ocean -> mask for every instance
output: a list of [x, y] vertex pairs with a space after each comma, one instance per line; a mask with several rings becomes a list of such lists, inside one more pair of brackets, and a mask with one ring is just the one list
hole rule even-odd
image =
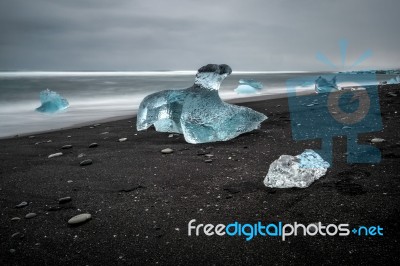
[[[195, 71], [164, 71], [162, 72], [0, 72], [0, 137], [6, 137], [71, 127], [76, 125], [89, 124], [100, 120], [132, 116], [136, 113], [140, 103], [146, 95], [166, 89], [180, 89], [190, 87], [194, 81]], [[227, 100], [250, 97], [274, 95], [286, 93], [286, 80], [307, 76], [323, 75], [327, 73], [296, 72], [235, 72], [223, 82], [220, 91], [221, 99]], [[39, 92], [46, 89], [56, 91], [69, 101], [70, 107], [64, 112], [51, 115], [36, 112], [35, 108], [40, 107]], [[254, 79], [263, 83], [264, 87], [260, 94], [238, 95], [234, 90], [239, 84], [239, 79]], [[377, 81], [387, 80], [394, 75], [377, 75]], [[312, 91], [314, 86], [304, 86], [304, 90]]]

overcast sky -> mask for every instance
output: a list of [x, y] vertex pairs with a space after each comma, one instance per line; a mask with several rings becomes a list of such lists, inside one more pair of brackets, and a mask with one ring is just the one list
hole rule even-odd
[[334, 62], [340, 64], [339, 39], [348, 39], [347, 65], [351, 65], [365, 51], [370, 49], [374, 54], [358, 68], [389, 68], [400, 67], [400, 44], [399, 21], [400, 1], [396, 0], [291, 0], [212, 0], [191, 1], [163, 0], [122, 0], [0, 0], [0, 70], [194, 70], [207, 63], [227, 63], [235, 70], [334, 70], [316, 59], [316, 52], [322, 52]]

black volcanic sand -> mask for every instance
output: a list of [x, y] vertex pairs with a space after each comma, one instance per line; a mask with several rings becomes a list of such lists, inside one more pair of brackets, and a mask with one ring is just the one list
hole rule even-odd
[[[0, 140], [0, 177], [1, 226], [0, 265], [101, 265], [124, 264], [275, 264], [346, 264], [399, 263], [400, 153], [399, 127], [400, 123], [400, 96], [389, 96], [388, 91], [400, 93], [399, 86], [386, 86], [380, 89], [381, 110], [384, 127], [383, 131], [359, 135], [359, 143], [367, 143], [374, 137], [384, 138], [386, 142], [373, 144], [381, 150], [383, 159], [376, 165], [346, 163], [346, 137], [334, 137], [334, 165], [326, 175], [306, 189], [271, 189], [264, 186], [263, 181], [270, 164], [282, 154], [298, 155], [308, 148], [319, 149], [319, 140], [292, 141], [288, 103], [286, 98], [241, 104], [264, 113], [270, 118], [262, 124], [261, 129], [241, 136], [231, 141], [196, 145], [186, 143], [181, 135], [169, 136], [150, 129], [144, 133], [135, 131], [135, 118], [107, 123], [90, 128], [89, 126], [37, 135], [33, 138], [22, 137]], [[267, 222], [300, 223], [348, 223], [352, 226], [367, 225], [379, 225], [384, 228], [384, 236], [356, 236], [352, 234], [348, 237], [308, 236], [289, 237], [285, 242], [276, 237], [256, 237], [247, 243], [243, 237], [188, 236], [187, 224], [193, 218], [199, 223], [227, 224], [236, 221], [243, 223]], [[92, 214], [92, 220], [73, 228], [66, 222], [73, 216], [86, 212]], [[59, 205], [58, 198], [70, 196], [72, 201]], [[92, 158], [93, 164], [82, 167], [79, 162]], [[165, 148], [172, 148], [175, 153], [163, 155], [160, 151]], [[30, 204], [22, 209], [14, 207], [23, 200]], [[48, 159], [48, 155], [63, 151], [63, 156]], [[206, 163], [205, 153], [213, 154], [212, 163]], [[23, 218], [30, 212], [37, 213], [36, 217], [29, 219]], [[72, 149], [60, 150], [63, 145], [72, 145]], [[87, 148], [93, 142], [99, 143], [97, 148]], [[20, 221], [10, 221], [14, 217], [21, 217]], [[117, 142], [121, 138], [127, 138], [126, 142]], [[35, 145], [36, 142], [51, 141]], [[82, 152], [86, 156], [77, 158]]]

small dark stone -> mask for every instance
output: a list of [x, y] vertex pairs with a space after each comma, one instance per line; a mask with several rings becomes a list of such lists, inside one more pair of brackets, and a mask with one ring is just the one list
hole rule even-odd
[[89, 148], [93, 148], [98, 147], [98, 144], [96, 143], [91, 143], [89, 146]]
[[38, 215], [35, 213], [28, 213], [25, 217], [26, 219], [30, 219], [35, 217]]
[[22, 208], [27, 206], [29, 204], [25, 201], [22, 202], [14, 207], [18, 208]]
[[86, 159], [88, 160], [85, 160], [81, 162], [80, 161], [80, 166], [84, 166], [91, 165], [92, 164], [92, 160], [90, 159]]
[[70, 149], [74, 146], [71, 145], [65, 145], [60, 149]]
[[130, 188], [124, 189], [122, 189], [117, 192], [130, 192], [134, 191], [138, 189], [144, 189], [147, 187], [140, 185]]
[[199, 156], [207, 154], [207, 152], [205, 150], [201, 149], [197, 152], [197, 156], [198, 154]]
[[62, 209], [60, 206], [51, 206], [47, 208], [47, 211], [58, 211]]
[[72, 200], [71, 197], [64, 197], [59, 199], [59, 204], [63, 204], [71, 201]]

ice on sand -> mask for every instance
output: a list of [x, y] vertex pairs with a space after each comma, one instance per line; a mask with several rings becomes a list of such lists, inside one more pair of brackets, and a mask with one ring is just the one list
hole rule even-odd
[[196, 75], [194, 85], [189, 88], [181, 90], [168, 90], [155, 93], [147, 96], [140, 104], [137, 119], [137, 130], [144, 130], [153, 125], [159, 132], [182, 133], [186, 141], [190, 143], [202, 143], [220, 141], [225, 141], [234, 138], [243, 133], [251, 131], [260, 127], [260, 123], [268, 118], [264, 115], [249, 108], [230, 104], [223, 102], [219, 96], [218, 91], [222, 82], [232, 71], [228, 65], [209, 64], [200, 68]]
[[55, 92], [48, 89], [45, 90], [40, 92], [40, 96], [41, 106], [35, 109], [39, 112], [46, 113], [55, 113], [66, 109], [70, 106], [69, 105], [68, 101], [56, 92]]
[[263, 84], [262, 83], [252, 79], [240, 79], [239, 81], [240, 85], [234, 90], [237, 94], [251, 94], [258, 93], [262, 90], [263, 86]]
[[315, 91], [318, 93], [327, 93], [339, 90], [336, 83], [336, 76], [333, 77], [331, 81], [329, 81], [326, 79], [320, 76], [315, 80]]
[[296, 156], [286, 155], [281, 156], [270, 165], [268, 173], [264, 180], [264, 185], [273, 188], [289, 188], [293, 187], [304, 188], [310, 185], [325, 174], [330, 165], [328, 162], [324, 161], [320, 155], [313, 150], [307, 149], [301, 154]]
[[395, 76], [397, 77], [392, 78], [387, 81], [387, 84], [400, 84], [400, 76]]

